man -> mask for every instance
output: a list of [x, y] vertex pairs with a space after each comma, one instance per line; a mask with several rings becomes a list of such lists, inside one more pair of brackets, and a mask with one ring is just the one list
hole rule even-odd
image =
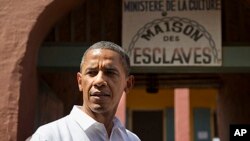
[[63, 118], [48, 124], [40, 127], [33, 135], [31, 141], [96, 141], [138, 141], [140, 140], [135, 134], [124, 128], [120, 121], [115, 116], [115, 114], [122, 95], [128, 93], [132, 87], [134, 82], [134, 77], [130, 73], [130, 67], [129, 58], [121, 47], [113, 43], [105, 41], [101, 41], [93, 45], [84, 53], [80, 67], [80, 72], [77, 73], [77, 78], [79, 89], [83, 94], [83, 106], [74, 106], [70, 114]]

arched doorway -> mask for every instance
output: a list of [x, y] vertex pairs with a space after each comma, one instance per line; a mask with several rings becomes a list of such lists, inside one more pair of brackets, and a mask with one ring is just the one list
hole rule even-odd
[[[29, 8], [27, 3], [31, 3], [28, 1], [23, 2], [22, 5], [25, 6], [25, 2], [27, 7], [19, 7], [27, 10], [31, 17], [35, 22], [29, 23], [32, 25], [32, 29], [26, 33], [19, 33], [22, 34], [27, 34], [27, 45], [23, 49], [24, 53], [21, 59], [19, 67], [23, 68], [18, 72], [21, 76], [19, 82], [20, 80], [20, 89], [19, 93], [20, 97], [19, 101], [18, 122], [17, 129], [13, 128], [13, 133], [16, 131], [17, 135], [13, 134], [7, 135], [10, 140], [17, 140], [23, 141], [33, 133], [34, 129], [35, 109], [37, 89], [37, 76], [36, 63], [38, 54], [38, 50], [47, 33], [48, 33], [50, 29], [61, 17], [67, 13], [72, 9], [83, 1], [77, 0], [79, 1], [54, 1], [50, 2], [44, 1], [39, 3], [35, 3], [32, 7], [37, 7], [35, 8]], [[24, 28], [22, 27], [16, 27], [19, 28]], [[27, 16], [26, 14], [22, 16]], [[13, 122], [16, 122], [15, 119]], [[8, 124], [14, 124], [10, 123]]]
[[[82, 103], [82, 99], [76, 83], [76, 73], [79, 69], [79, 62], [81, 58], [77, 58], [77, 64], [66, 64], [71, 61], [66, 58], [75, 58], [76, 54], [67, 52], [67, 49], [72, 50], [76, 49], [78, 53], [83, 53], [84, 49], [80, 50], [85, 47], [86, 48], [94, 42], [101, 40], [109, 40], [119, 44], [121, 39], [120, 29], [121, 27], [120, 13], [118, 12], [120, 7], [116, 6], [122, 3], [120, 1], [112, 0], [107, 2], [101, 1], [84, 1], [82, 4], [78, 3], [66, 10], [66, 11], [51, 22], [50, 27], [46, 21], [51, 19], [50, 13], [59, 7], [52, 6], [40, 16], [41, 20], [34, 29], [36, 29], [32, 35], [36, 35], [40, 32], [45, 30], [49, 34], [44, 34], [39, 42], [40, 49], [38, 57], [40, 61], [43, 57], [48, 59], [45, 62], [38, 62], [36, 77], [38, 90], [38, 96], [32, 99], [37, 100], [34, 104], [38, 105], [36, 113], [34, 110], [37, 108], [33, 108], [33, 113], [30, 113], [36, 115], [33, 126], [33, 132], [38, 126], [56, 119], [69, 113], [73, 105]], [[60, 60], [53, 62], [53, 58], [49, 59], [49, 56], [54, 56], [55, 59], [57, 55], [65, 55], [63, 58], [67, 60]], [[48, 50], [47, 54], [43, 54], [45, 50]], [[25, 136], [28, 136], [27, 131]], [[55, 50], [54, 54], [52, 50]], [[23, 102], [24, 106], [25, 102]]]

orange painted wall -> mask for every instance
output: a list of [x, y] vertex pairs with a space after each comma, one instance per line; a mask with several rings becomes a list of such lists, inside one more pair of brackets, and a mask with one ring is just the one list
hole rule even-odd
[[192, 108], [197, 107], [209, 108], [215, 109], [216, 107], [216, 97], [218, 93], [218, 90], [214, 88], [198, 88], [194, 89], [190, 89], [190, 98], [191, 102], [190, 103]]
[[[174, 107], [174, 89], [170, 88], [161, 88], [158, 93], [151, 94], [146, 92], [146, 88], [144, 87], [136, 87], [128, 94], [127, 95], [127, 108], [136, 109], [145, 109], [173, 107]], [[193, 88], [191, 89], [190, 90], [190, 108], [201, 107], [203, 107], [215, 109], [216, 105], [216, 95], [218, 94], [218, 90], [214, 88]]]
[[[173, 107], [174, 109], [174, 89], [172, 88], [161, 88], [158, 93], [151, 94], [146, 92], [146, 88], [144, 87], [135, 87], [127, 96], [127, 108], [132, 109], [140, 110], [155, 109], [165, 109], [169, 107]], [[193, 119], [193, 108], [209, 108], [212, 110], [211, 111], [216, 109], [216, 104], [218, 92], [218, 90], [214, 88], [191, 88], [190, 91], [190, 116], [191, 140], [193, 140], [193, 124], [194, 126]], [[213, 118], [211, 115], [211, 129], [212, 137], [214, 136], [213, 133], [213, 128], [214, 130], [213, 123]]]
[[132, 109], [160, 109], [168, 107], [173, 107], [174, 103], [174, 93], [173, 89], [160, 89], [158, 93], [156, 93], [150, 94], [146, 92], [146, 88], [144, 87], [136, 87], [128, 94], [127, 95], [127, 108]]

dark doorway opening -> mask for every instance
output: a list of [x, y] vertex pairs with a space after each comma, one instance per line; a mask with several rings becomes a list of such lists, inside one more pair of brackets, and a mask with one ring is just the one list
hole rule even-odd
[[133, 111], [132, 116], [132, 118], [133, 132], [137, 134], [141, 140], [146, 141], [163, 141], [163, 111], [159, 110], [160, 111]]

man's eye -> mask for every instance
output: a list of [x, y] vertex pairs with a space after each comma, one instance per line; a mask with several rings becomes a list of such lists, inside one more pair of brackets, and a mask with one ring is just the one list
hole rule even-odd
[[86, 74], [92, 76], [98, 75], [96, 74], [99, 72], [96, 71], [87, 71]]
[[107, 70], [106, 73], [108, 75], [113, 75], [117, 74], [116, 71], [112, 70]]

